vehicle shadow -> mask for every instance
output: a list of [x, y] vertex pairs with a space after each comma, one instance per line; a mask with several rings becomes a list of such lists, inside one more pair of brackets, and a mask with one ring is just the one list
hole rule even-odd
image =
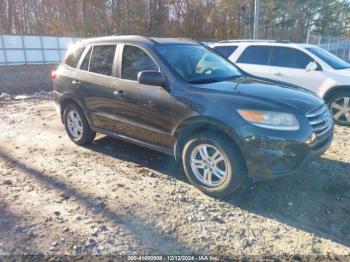
[[[86, 208], [94, 211], [106, 218], [114, 224], [123, 226], [138, 239], [145, 243], [150, 253], [180, 254], [196, 254], [196, 252], [174, 238], [158, 230], [151, 225], [143, 223], [142, 219], [134, 215], [120, 213], [108, 207], [108, 205], [100, 209], [100, 200], [92, 198], [87, 194], [72, 186], [67, 184], [56, 178], [50, 176], [41, 170], [31, 167], [10, 155], [6, 152], [0, 149], [0, 160], [7, 162], [10, 166], [19, 170], [33, 179], [46, 187], [51, 188], [61, 193], [69, 195]], [[16, 220], [14, 217], [11, 225], [4, 223], [8, 220], [0, 221], [0, 233], [2, 232], [1, 228], [6, 227], [11, 228], [16, 224]], [[3, 210], [0, 202], [0, 212], [4, 211]]]
[[[243, 209], [306, 231], [350, 247], [350, 163], [322, 158], [311, 163], [296, 175], [260, 182], [254, 184], [250, 182], [246, 184], [229, 198], [220, 200]], [[86, 147], [91, 150], [140, 165], [168, 175], [184, 182], [189, 183], [184, 173], [181, 162], [177, 162], [170, 156], [108, 137], [97, 138], [92, 145]]]

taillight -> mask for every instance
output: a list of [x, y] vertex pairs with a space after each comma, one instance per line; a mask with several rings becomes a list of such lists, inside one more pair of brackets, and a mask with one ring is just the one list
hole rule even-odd
[[57, 77], [56, 71], [52, 71], [51, 74], [51, 80], [54, 81], [58, 78]]

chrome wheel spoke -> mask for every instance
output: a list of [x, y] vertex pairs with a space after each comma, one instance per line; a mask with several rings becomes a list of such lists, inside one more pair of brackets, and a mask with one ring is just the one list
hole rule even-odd
[[348, 113], [345, 113], [345, 118], [346, 116], [347, 121], [350, 121], [350, 112], [346, 112]]
[[218, 165], [217, 164], [224, 160], [224, 158], [222, 154], [218, 151], [216, 151], [212, 157], [211, 155], [211, 160], [214, 164]]
[[344, 97], [344, 104], [343, 102], [344, 108], [349, 108], [349, 105], [350, 97]]
[[334, 119], [338, 120], [343, 114], [344, 116], [344, 112], [342, 111], [341, 111], [337, 112], [337, 113], [333, 115]]
[[226, 172], [217, 167], [214, 167], [212, 171], [215, 176], [221, 179], [226, 175]]
[[334, 101], [331, 105], [331, 108], [335, 109], [339, 111], [339, 110], [343, 110], [343, 107], [335, 102]]
[[208, 147], [204, 146], [200, 148], [199, 151], [200, 154], [202, 159], [204, 160], [209, 158], [209, 154], [208, 153], [207, 148]]
[[208, 183], [212, 183], [212, 172], [209, 171], [209, 169], [206, 169], [204, 172], [204, 180], [208, 182]]
[[204, 161], [202, 160], [200, 160], [192, 158], [191, 161], [191, 165], [196, 168], [204, 169], [205, 165]]

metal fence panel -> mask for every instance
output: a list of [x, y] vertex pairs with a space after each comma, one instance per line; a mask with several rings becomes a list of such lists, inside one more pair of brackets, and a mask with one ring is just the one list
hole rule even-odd
[[22, 37], [20, 36], [9, 35], [5, 35], [3, 36], [4, 42], [4, 47], [7, 48], [23, 48]]
[[43, 63], [44, 60], [43, 53], [41, 50], [26, 50], [26, 57], [27, 63], [31, 64], [32, 63]]
[[6, 51], [7, 57], [7, 62], [11, 64], [19, 64], [26, 60], [25, 59], [23, 48], [22, 50], [8, 50]]
[[41, 47], [41, 45], [40, 38], [36, 36], [23, 36], [24, 43], [24, 47], [27, 48], [40, 49]]
[[2, 50], [0, 50], [0, 65], [3, 64], [5, 64], [5, 58], [4, 51]]
[[0, 35], [0, 65], [25, 64], [52, 64], [59, 63], [65, 54], [70, 45], [80, 42], [83, 38], [66, 37], [46, 36], [11, 35]]

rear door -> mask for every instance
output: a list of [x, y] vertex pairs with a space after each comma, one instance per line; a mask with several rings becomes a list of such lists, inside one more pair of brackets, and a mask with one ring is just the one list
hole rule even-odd
[[300, 50], [294, 48], [288, 47], [273, 47], [273, 57], [271, 60], [271, 79], [287, 82], [303, 87], [312, 91], [317, 91], [318, 89], [326, 79], [325, 75], [323, 74], [322, 69], [320, 65], [318, 65], [318, 69], [314, 71], [307, 71], [306, 69], [307, 65], [311, 62], [315, 62], [311, 57]]
[[114, 116], [115, 108], [115, 95], [114, 95], [116, 88], [115, 81], [115, 77], [116, 44], [100, 44], [98, 45], [90, 46], [80, 66], [80, 73], [78, 79], [73, 80], [73, 84], [79, 89], [79, 95], [84, 104], [86, 110], [89, 118], [93, 126], [108, 130], [113, 130], [116, 121]]
[[269, 65], [271, 60], [272, 54], [272, 46], [253, 45], [246, 47], [246, 48], [239, 57], [236, 62], [239, 66], [241, 68], [245, 71], [251, 74], [256, 76], [270, 78], [271, 76], [271, 69]]

